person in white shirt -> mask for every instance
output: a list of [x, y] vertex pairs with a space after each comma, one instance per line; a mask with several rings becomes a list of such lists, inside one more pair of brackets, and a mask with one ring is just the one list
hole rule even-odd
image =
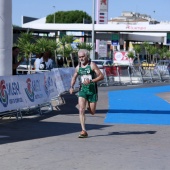
[[44, 52], [44, 53], [40, 60], [40, 65], [43, 64], [44, 64], [44, 68], [40, 69], [43, 70], [51, 70], [53, 67], [53, 60], [51, 58], [51, 52], [49, 51], [48, 51]]
[[39, 69], [39, 68], [42, 56], [43, 56], [43, 53], [38, 53], [40, 54], [36, 54], [36, 59], [34, 63], [34, 68], [37, 72]]

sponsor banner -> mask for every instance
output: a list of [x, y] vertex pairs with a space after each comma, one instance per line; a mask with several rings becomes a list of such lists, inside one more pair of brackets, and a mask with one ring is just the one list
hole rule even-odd
[[47, 96], [45, 92], [44, 85], [44, 73], [32, 74], [22, 76], [18, 76], [19, 81], [22, 87], [22, 97], [24, 98], [25, 102], [25, 103], [24, 107], [21, 107], [21, 108], [33, 106], [47, 102], [48, 100]]
[[24, 107], [25, 98], [24, 97], [22, 94], [23, 93], [21, 84], [18, 78], [18, 76], [1, 76], [0, 79], [0, 112], [6, 111], [9, 110], [15, 110]]
[[64, 88], [60, 73], [60, 71], [59, 70], [63, 68], [54, 68], [56, 69], [52, 69], [52, 70], [54, 74], [54, 82], [57, 88], [57, 94], [59, 95], [63, 92], [65, 91]]
[[[63, 85], [64, 91], [68, 91], [70, 88], [70, 84], [73, 73], [74, 75], [75, 69], [73, 68], [64, 68], [62, 69], [63, 68], [59, 69], [60, 74]], [[77, 84], [76, 82], [75, 87], [78, 87], [78, 83]]]
[[113, 58], [113, 62], [117, 64], [124, 65], [125, 64], [130, 65], [128, 64], [132, 63], [132, 59], [130, 58], [128, 58], [128, 52], [124, 51], [116, 51], [112, 54], [114, 55]]
[[59, 95], [58, 89], [57, 88], [56, 79], [53, 71], [51, 72], [46, 72], [45, 71], [44, 76], [43, 80], [44, 78], [43, 87], [44, 89], [47, 97], [48, 99], [48, 101], [55, 97]]
[[[53, 98], [70, 89], [70, 84], [72, 76], [75, 72], [75, 68], [61, 68], [57, 69], [54, 69], [50, 72], [41, 73], [24, 75], [14, 76], [0, 76], [0, 112], [2, 112], [12, 110], [21, 109], [29, 107], [34, 106], [48, 102]], [[75, 87], [78, 87], [78, 82], [76, 82]]]

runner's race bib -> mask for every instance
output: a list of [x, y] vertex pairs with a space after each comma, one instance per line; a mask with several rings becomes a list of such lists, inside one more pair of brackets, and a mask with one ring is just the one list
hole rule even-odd
[[88, 75], [82, 75], [81, 78], [81, 82], [84, 83], [84, 81], [88, 80], [91, 81], [92, 80], [92, 76], [90, 74]]

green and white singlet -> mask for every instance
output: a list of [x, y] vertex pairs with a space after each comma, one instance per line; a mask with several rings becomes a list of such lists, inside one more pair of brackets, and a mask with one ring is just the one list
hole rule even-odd
[[85, 68], [79, 67], [78, 74], [79, 75], [81, 80], [81, 84], [80, 93], [83, 92], [87, 95], [90, 95], [97, 94], [97, 87], [96, 83], [91, 82], [91, 83], [87, 85], [83, 84], [83, 82], [86, 78], [87, 79], [91, 80], [95, 78], [95, 72], [92, 70], [90, 65], [87, 65]]

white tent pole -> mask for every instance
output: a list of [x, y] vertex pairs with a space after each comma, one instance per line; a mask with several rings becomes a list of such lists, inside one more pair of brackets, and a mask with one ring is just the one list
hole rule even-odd
[[0, 0], [0, 76], [12, 75], [12, 0]]

